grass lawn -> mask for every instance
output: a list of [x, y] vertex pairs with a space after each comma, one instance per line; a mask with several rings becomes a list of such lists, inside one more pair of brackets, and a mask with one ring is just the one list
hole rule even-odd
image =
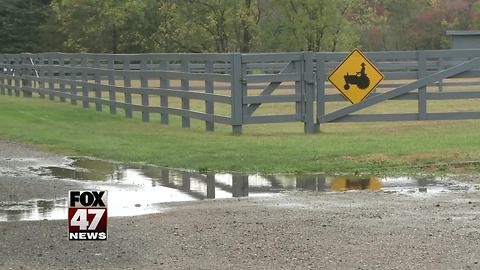
[[[44, 149], [70, 155], [85, 155], [120, 161], [145, 162], [162, 166], [200, 170], [259, 172], [338, 172], [393, 173], [418, 171], [417, 165], [480, 160], [480, 120], [462, 121], [399, 122], [327, 124], [321, 126], [322, 132], [312, 135], [303, 135], [303, 123], [285, 124], [253, 125], [244, 126], [244, 134], [237, 136], [232, 135], [230, 126], [216, 125], [217, 132], [204, 132], [204, 122], [192, 120], [192, 129], [181, 129], [180, 117], [172, 116], [170, 126], [161, 126], [158, 115], [152, 115], [150, 123], [142, 123], [140, 113], [135, 114], [133, 119], [124, 118], [122, 109], [115, 115], [109, 115], [106, 105], [103, 112], [94, 112], [94, 105], [87, 109], [65, 103], [53, 102], [35, 97], [31, 99], [6, 96], [0, 96], [0, 137], [28, 143]], [[475, 165], [460, 168], [431, 166], [427, 170], [452, 172], [478, 170]], [[478, 101], [465, 100], [468, 105], [478, 108]], [[392, 108], [392, 104], [385, 102], [379, 110]], [[451, 108], [452, 104], [439, 104], [438, 108]]]

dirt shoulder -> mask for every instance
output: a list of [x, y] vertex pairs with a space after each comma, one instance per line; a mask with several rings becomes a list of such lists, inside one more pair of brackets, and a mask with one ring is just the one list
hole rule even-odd
[[[420, 269], [480, 269], [480, 191], [431, 194], [394, 194], [381, 192], [319, 193], [299, 192], [266, 198], [255, 198], [223, 200], [210, 200], [188, 203], [164, 204], [165, 211], [158, 214], [134, 217], [109, 218], [109, 240], [102, 242], [73, 242], [67, 240], [67, 220], [44, 221], [0, 222], [0, 269], [194, 269]], [[0, 202], [9, 198], [8, 194], [18, 194], [18, 200], [59, 194], [63, 196], [73, 182], [44, 180], [14, 173], [30, 166], [63, 163], [63, 157], [37, 151], [25, 146], [0, 140]]]
[[48, 179], [40, 177], [32, 172], [30, 168], [37, 168], [43, 166], [60, 165], [66, 161], [63, 156], [37, 150], [31, 147], [8, 140], [0, 139], [0, 202], [15, 201], [23, 201], [36, 198], [51, 199], [65, 196], [70, 189], [80, 188], [81, 186], [78, 182]]
[[479, 210], [480, 202], [478, 193], [451, 193], [425, 197], [417, 197], [379, 192], [354, 192], [333, 194], [297, 193], [286, 196], [263, 199], [223, 200], [167, 205], [171, 209], [161, 214], [124, 218], [111, 218], [109, 222], [109, 239], [105, 242], [69, 242], [66, 238], [66, 221], [8, 222], [0, 223], [0, 268], [11, 269], [91, 268], [122, 269], [136, 268], [145, 269], [291, 269], [295, 268], [362, 269], [478, 269], [480, 258]]

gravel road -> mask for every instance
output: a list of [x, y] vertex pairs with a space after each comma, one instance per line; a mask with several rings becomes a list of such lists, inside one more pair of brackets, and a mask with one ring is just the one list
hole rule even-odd
[[[102, 242], [80, 242], [68, 241], [66, 221], [40, 221], [0, 222], [0, 269], [246, 269], [480, 269], [480, 192], [455, 192], [434, 194], [395, 194], [380, 192], [321, 193], [295, 192], [267, 198], [251, 198], [165, 204], [166, 211], [158, 214], [133, 217], [109, 218], [109, 240]], [[8, 176], [0, 175], [0, 201], [5, 200], [5, 193], [14, 192], [23, 198], [31, 197], [38, 192], [46, 194], [68, 190], [70, 182], [56, 184], [55, 188], [44, 182], [34, 183], [36, 179], [20, 176]], [[62, 157], [36, 151], [28, 147], [0, 140], [1, 151], [0, 158], [36, 158], [46, 162], [63, 162]], [[31, 188], [17, 187], [29, 183]]]
[[72, 181], [53, 181], [40, 178], [29, 170], [29, 167], [35, 167], [57, 165], [62, 164], [66, 161], [64, 157], [50, 153], [39, 151], [31, 147], [10, 141], [0, 139], [0, 202], [11, 201], [23, 201], [36, 198], [51, 199], [57, 196], [65, 196], [69, 190], [81, 187], [79, 183]]

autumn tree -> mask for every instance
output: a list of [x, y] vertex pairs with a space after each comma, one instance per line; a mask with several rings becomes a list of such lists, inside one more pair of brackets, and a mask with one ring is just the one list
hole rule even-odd
[[365, 50], [404, 50], [449, 48], [449, 43], [445, 34], [446, 30], [480, 29], [480, 0], [285, 0], [126, 0], [2, 0], [0, 11], [0, 52], [20, 52], [56, 51], [73, 52], [135, 53], [156, 52], [225, 52], [326, 51], [348, 51], [355, 47]]

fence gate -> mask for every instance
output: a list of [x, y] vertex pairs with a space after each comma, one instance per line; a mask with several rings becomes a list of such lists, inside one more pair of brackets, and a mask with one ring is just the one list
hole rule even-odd
[[0, 54], [0, 95], [33, 96], [66, 102], [87, 108], [91, 106], [100, 111], [107, 109], [113, 114], [123, 114], [128, 118], [141, 114], [142, 121], [150, 122], [151, 116], [162, 124], [180, 123], [182, 127], [189, 128], [191, 119], [204, 122], [206, 130], [213, 131], [218, 123], [231, 126], [234, 133], [241, 133], [243, 125], [292, 122], [303, 123], [305, 133], [314, 133], [322, 123], [388, 121], [441, 120], [480, 119], [480, 49], [467, 50], [408, 51], [396, 52], [373, 52], [365, 54], [385, 76], [384, 80], [371, 95], [359, 103], [352, 105], [325, 79], [345, 57], [347, 53], [324, 53], [302, 52], [293, 53], [215, 54], [143, 54], [133, 55], [49, 53], [33, 54]]
[[[445, 50], [441, 51], [382, 52], [365, 53], [385, 75], [385, 79], [379, 86], [376, 91], [360, 103], [340, 106], [344, 98], [334, 90], [332, 85], [326, 82], [325, 78], [347, 54], [341, 53], [317, 54], [315, 58], [317, 79], [317, 128], [321, 123], [344, 122], [398, 121], [437, 120], [447, 120], [480, 119], [480, 101], [475, 99], [480, 98], [480, 50]], [[390, 106], [391, 112], [380, 112], [371, 108], [389, 100], [404, 101], [400, 106]], [[470, 100], [469, 107], [441, 106], [435, 101], [457, 100]], [[414, 106], [405, 105], [405, 101], [415, 102]]]
[[[287, 53], [275, 54], [242, 54], [242, 65], [241, 69], [242, 87], [242, 114], [243, 124], [277, 123], [294, 122], [303, 122], [305, 127], [305, 132], [314, 132], [314, 126], [313, 112], [314, 102], [313, 53]], [[268, 103], [276, 106], [275, 111], [268, 107]], [[281, 114], [277, 113], [281, 110]]]

